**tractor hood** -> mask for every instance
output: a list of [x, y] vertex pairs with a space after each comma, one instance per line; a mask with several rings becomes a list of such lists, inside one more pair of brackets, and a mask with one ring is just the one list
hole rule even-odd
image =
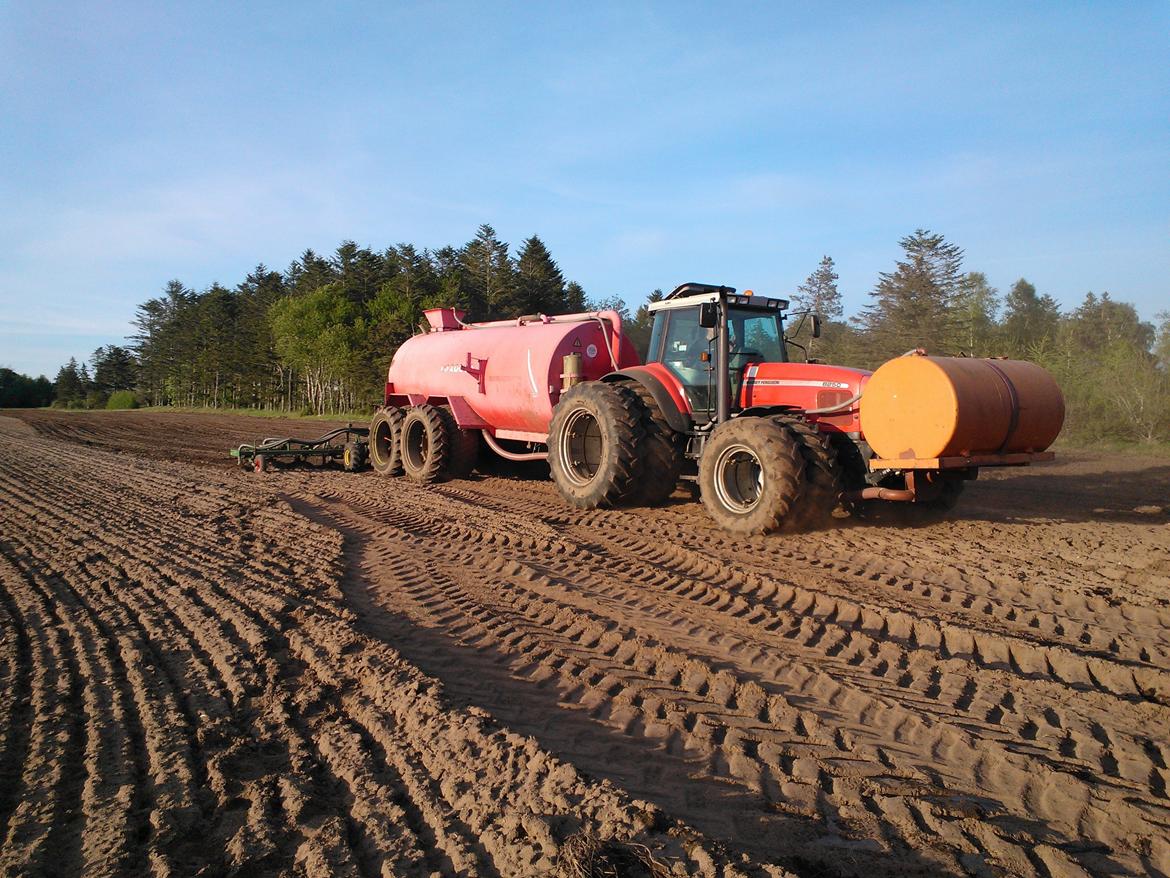
[[872, 373], [868, 371], [833, 365], [810, 363], [761, 363], [748, 366], [744, 374], [739, 404], [744, 408], [763, 406], [793, 406], [803, 410], [817, 410], [829, 408], [853, 401], [839, 411], [810, 416], [810, 420], [817, 420], [827, 431], [860, 432], [860, 427], [858, 398]]

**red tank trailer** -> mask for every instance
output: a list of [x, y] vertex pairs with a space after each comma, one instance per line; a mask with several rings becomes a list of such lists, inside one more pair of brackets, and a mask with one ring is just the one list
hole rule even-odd
[[[790, 362], [790, 352], [802, 347], [785, 333], [786, 301], [704, 284], [685, 284], [651, 307], [654, 321], [647, 362], [642, 364], [612, 311], [465, 324], [462, 313], [448, 307], [425, 312], [430, 329], [401, 345], [388, 370], [384, 403], [370, 425], [370, 460], [376, 471], [426, 482], [467, 474], [476, 466], [481, 440], [494, 452], [512, 460], [547, 459], [556, 485], [566, 501], [581, 508], [662, 503], [682, 481], [693, 484], [713, 519], [730, 530], [757, 534], [783, 527], [812, 527], [830, 515], [861, 510], [876, 501], [899, 501], [923, 510], [948, 510], [981, 466], [1019, 465], [1046, 459], [1063, 422], [1063, 399], [1052, 377], [1038, 366], [1017, 361], [926, 357], [919, 350], [886, 363], [875, 373], [812, 361]], [[819, 317], [807, 313], [813, 336], [819, 336]]]

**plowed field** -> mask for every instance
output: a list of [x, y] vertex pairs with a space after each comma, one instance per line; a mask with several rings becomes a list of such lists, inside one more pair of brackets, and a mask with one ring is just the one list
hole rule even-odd
[[577, 830], [641, 845], [676, 875], [1170, 875], [1170, 515], [1170, 459], [1069, 454], [1052, 466], [987, 475], [969, 488], [952, 520], [913, 528], [852, 523], [809, 534], [743, 540], [713, 528], [698, 505], [677, 498], [664, 508], [579, 513], [564, 506], [540, 472], [495, 471], [431, 487], [326, 469], [242, 474], [222, 455], [238, 441], [283, 433], [318, 435], [329, 425], [173, 414], [19, 412], [0, 419], [0, 864], [3, 874], [537, 875], [555, 873], [562, 843]]

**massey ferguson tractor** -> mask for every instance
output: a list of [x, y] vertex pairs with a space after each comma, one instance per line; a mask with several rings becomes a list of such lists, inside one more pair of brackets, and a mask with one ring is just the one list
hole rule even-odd
[[[688, 481], [716, 523], [729, 530], [748, 534], [813, 526], [833, 514], [883, 503], [932, 510], [948, 509], [980, 467], [1020, 465], [1053, 458], [1048, 449], [1063, 424], [1063, 398], [1051, 375], [1034, 364], [1016, 360], [929, 357], [919, 350], [887, 362], [873, 372], [816, 362], [790, 362], [789, 350], [801, 346], [785, 335], [786, 300], [688, 282], [651, 306], [653, 325], [647, 361], [642, 365], [613, 311], [552, 316], [540, 315], [470, 325], [451, 307], [426, 311], [429, 329], [401, 345], [388, 369], [384, 406], [374, 415], [369, 434], [370, 464], [381, 474], [429, 482], [468, 474], [476, 465], [481, 444], [507, 460], [547, 460], [556, 486], [567, 502], [582, 509], [660, 504]], [[819, 335], [819, 318], [807, 314], [814, 338]]]

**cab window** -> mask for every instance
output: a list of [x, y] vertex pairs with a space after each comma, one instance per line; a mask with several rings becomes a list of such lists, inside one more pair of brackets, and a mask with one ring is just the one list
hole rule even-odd
[[779, 318], [775, 313], [746, 311], [732, 308], [729, 313], [729, 326], [731, 361], [730, 365], [733, 369], [751, 362], [787, 362], [786, 347], [783, 342]]
[[710, 356], [707, 362], [702, 361], [702, 353], [714, 353], [714, 342], [708, 340], [708, 330], [698, 324], [699, 313], [696, 307], [663, 312], [664, 320], [656, 321], [650, 348], [651, 355], [657, 354], [663, 364], [675, 374], [684, 388], [691, 402], [692, 408], [698, 411], [707, 409], [710, 392]]

